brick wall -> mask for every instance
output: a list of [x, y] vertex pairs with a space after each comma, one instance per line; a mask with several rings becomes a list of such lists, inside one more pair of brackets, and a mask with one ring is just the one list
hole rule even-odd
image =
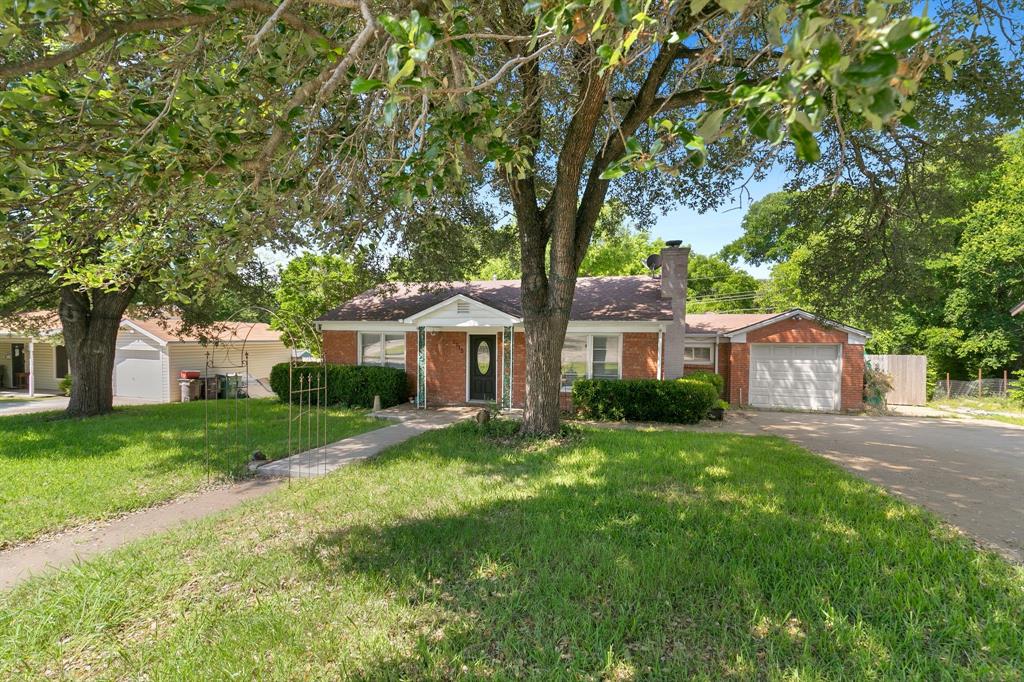
[[727, 402], [734, 406], [738, 406], [746, 404], [748, 396], [749, 376], [749, 346], [745, 343], [729, 343], [728, 348], [728, 361], [726, 365], [727, 387]]
[[824, 328], [812, 320], [798, 319], [790, 319], [747, 333], [747, 343], [790, 343], [845, 344], [848, 338], [847, 333], [839, 330]]
[[465, 402], [466, 397], [466, 348], [467, 338], [464, 332], [428, 332], [426, 334], [426, 370], [427, 400], [429, 405], [439, 405]]
[[658, 335], [655, 331], [647, 333], [622, 333], [622, 379], [652, 379], [657, 378], [658, 358]]
[[358, 361], [358, 339], [356, 331], [324, 331], [322, 334], [325, 359], [328, 363], [337, 364], [356, 365]]
[[841, 409], [845, 411], [860, 411], [863, 406], [864, 372], [865, 366], [864, 347], [860, 345], [845, 344], [843, 347], [842, 358]]

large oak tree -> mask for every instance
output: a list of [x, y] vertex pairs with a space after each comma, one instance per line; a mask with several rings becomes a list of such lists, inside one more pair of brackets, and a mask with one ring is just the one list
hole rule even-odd
[[[76, 111], [96, 111], [117, 121], [116, 129], [93, 126], [88, 157], [99, 169], [153, 191], [191, 180], [215, 189], [227, 175], [244, 178], [248, 198], [296, 195], [304, 224], [340, 232], [349, 240], [403, 231], [403, 216], [430, 210], [447, 197], [480, 195], [509, 207], [519, 232], [527, 352], [525, 429], [535, 433], [557, 429], [559, 358], [578, 273], [603, 204], [611, 196], [622, 200], [642, 223], [672, 202], [706, 209], [719, 203], [747, 167], [761, 168], [777, 156], [815, 163], [825, 149], [842, 167], [861, 150], [849, 148], [850, 131], [914, 124], [911, 107], [919, 78], [928, 68], [952, 69], [966, 54], [951, 42], [970, 37], [971, 26], [939, 9], [939, 23], [912, 14], [909, 4], [719, 0], [574, 0], [392, 3], [367, 0], [288, 0], [275, 4], [246, 0], [150, 0], [142, 2], [20, 3], [5, 11], [4, 112], [8, 146], [17, 146], [31, 161], [6, 166], [20, 184], [38, 186], [38, 172], [60, 185], [47, 163], [53, 153], [66, 160], [75, 154]], [[65, 122], [57, 145], [22, 120], [24, 106], [58, 110], [47, 123]], [[147, 70], [150, 77], [123, 80], [134, 69]], [[979, 16], [999, 10], [977, 3]]]

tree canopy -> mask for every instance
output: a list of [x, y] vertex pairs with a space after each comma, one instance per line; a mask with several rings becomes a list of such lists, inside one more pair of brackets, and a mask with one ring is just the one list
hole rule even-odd
[[795, 165], [821, 162], [821, 173], [871, 176], [917, 120], [914, 99], [926, 74], [949, 78], [972, 51], [981, 26], [1003, 18], [1001, 6], [974, 6], [975, 24], [954, 1], [940, 5], [924, 17], [910, 3], [741, 0], [587, 0], [388, 3], [368, 0], [218, 0], [63, 3], [39, 0], [6, 5], [2, 12], [0, 130], [14, 157], [0, 160], [7, 200], [71, 214], [105, 178], [136, 197], [168, 198], [171, 188], [199, 186], [211, 206], [261, 205], [308, 237], [343, 246], [372, 242], [399, 248], [412, 236], [450, 258], [457, 252], [445, 231], [495, 202], [510, 209], [519, 238], [527, 354], [526, 429], [546, 433], [558, 427], [558, 357], [576, 281], [605, 200], [618, 198], [642, 226], [672, 203], [706, 209], [719, 203], [747, 168], [761, 169], [774, 157]]
[[976, 170], [947, 166], [945, 207], [888, 223], [888, 240], [866, 240], [863, 219], [872, 199], [847, 188], [826, 195], [823, 190], [774, 193], [752, 207], [744, 223], [745, 235], [722, 250], [729, 258], [740, 256], [757, 263], [776, 263], [759, 301], [762, 305], [778, 307], [798, 306], [862, 326], [875, 334], [870, 347], [878, 352], [914, 352], [928, 354], [933, 372], [959, 376], [1020, 366], [1024, 360], [1024, 320], [1010, 316], [1010, 309], [1024, 297], [1024, 199], [1020, 169], [1024, 166], [1024, 136], [1018, 132], [991, 142], [997, 163]]

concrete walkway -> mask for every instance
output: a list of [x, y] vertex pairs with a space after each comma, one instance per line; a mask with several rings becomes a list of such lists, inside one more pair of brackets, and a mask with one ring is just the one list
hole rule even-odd
[[273, 492], [287, 476], [307, 478], [326, 474], [342, 466], [371, 457], [390, 447], [430, 430], [441, 428], [475, 415], [477, 408], [447, 408], [419, 411], [403, 407], [381, 411], [374, 416], [397, 420], [396, 424], [338, 441], [321, 450], [315, 450], [264, 465], [257, 470], [258, 478], [177, 498], [167, 503], [128, 514], [106, 522], [93, 523], [0, 552], [0, 590], [8, 589], [33, 575], [71, 565], [128, 543], [231, 508], [247, 500]]
[[172, 528], [185, 522], [201, 518], [233, 507], [246, 500], [265, 495], [278, 487], [279, 481], [258, 480], [238, 483], [176, 498], [167, 503], [151, 507], [104, 522], [95, 522], [0, 552], [0, 590], [9, 589], [25, 579], [50, 569], [64, 567], [117, 548], [125, 544]]
[[373, 413], [378, 417], [398, 420], [396, 424], [338, 441], [323, 448], [311, 450], [255, 467], [254, 472], [261, 477], [284, 478], [303, 478], [324, 475], [342, 466], [371, 457], [386, 449], [427, 431], [444, 427], [461, 420], [471, 418], [479, 408], [454, 407], [431, 410], [417, 410], [403, 406]]

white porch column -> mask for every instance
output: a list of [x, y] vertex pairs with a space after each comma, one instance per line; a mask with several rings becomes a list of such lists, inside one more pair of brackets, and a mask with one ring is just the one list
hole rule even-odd
[[417, 328], [417, 385], [416, 406], [422, 409], [426, 407], [426, 367], [427, 363], [426, 350], [426, 331], [425, 327], [421, 326]]
[[28, 347], [28, 394], [30, 398], [34, 397], [35, 387], [34, 349], [34, 339], [29, 338]]

